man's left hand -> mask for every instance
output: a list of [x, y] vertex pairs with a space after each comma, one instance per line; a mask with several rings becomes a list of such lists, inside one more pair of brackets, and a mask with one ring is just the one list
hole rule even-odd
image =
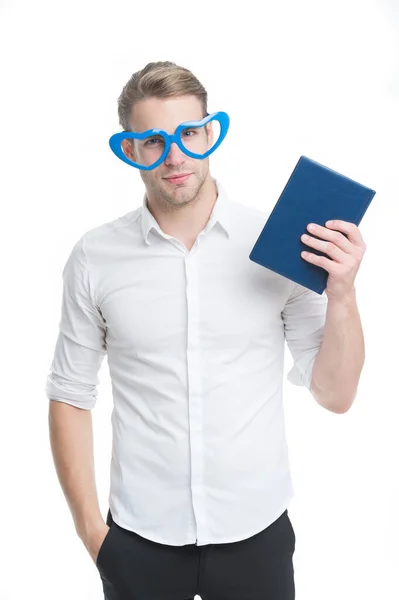
[[304, 233], [300, 240], [307, 245], [324, 253], [331, 258], [328, 258], [309, 252], [300, 255], [310, 263], [317, 265], [328, 271], [329, 275], [325, 292], [329, 299], [344, 300], [353, 296], [355, 278], [367, 247], [358, 228], [354, 223], [337, 220], [325, 222], [326, 227], [314, 224], [314, 230], [311, 223], [307, 227], [310, 235], [306, 238]]

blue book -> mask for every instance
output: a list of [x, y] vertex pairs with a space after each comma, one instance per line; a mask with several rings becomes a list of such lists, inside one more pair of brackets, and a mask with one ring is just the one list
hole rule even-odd
[[304, 156], [301, 156], [290, 177], [279, 199], [275, 205], [249, 256], [252, 261], [277, 273], [321, 295], [326, 287], [329, 273], [323, 268], [309, 263], [300, 254], [305, 250], [330, 258], [325, 254], [303, 243], [300, 238], [303, 233], [311, 233], [306, 229], [309, 222], [325, 226], [326, 221], [336, 219], [354, 223], [358, 226], [376, 192], [369, 188], [343, 175]]

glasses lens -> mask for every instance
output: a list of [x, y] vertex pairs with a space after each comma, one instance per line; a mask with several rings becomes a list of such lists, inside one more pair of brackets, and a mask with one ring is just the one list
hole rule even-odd
[[122, 149], [126, 157], [130, 160], [141, 166], [147, 167], [151, 166], [158, 161], [164, 151], [165, 143], [163, 136], [152, 134], [145, 138], [141, 139], [129, 138], [125, 138], [122, 144]]
[[181, 131], [181, 140], [184, 147], [189, 151], [195, 154], [202, 155], [215, 146], [220, 136], [221, 130], [219, 122], [215, 120], [213, 120], [200, 127], [187, 128]]

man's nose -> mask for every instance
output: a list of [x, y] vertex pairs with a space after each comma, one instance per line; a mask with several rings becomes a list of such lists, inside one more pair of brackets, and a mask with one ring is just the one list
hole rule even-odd
[[178, 165], [184, 163], [187, 157], [186, 156], [181, 150], [175, 142], [173, 142], [165, 159], [165, 163], [168, 164]]

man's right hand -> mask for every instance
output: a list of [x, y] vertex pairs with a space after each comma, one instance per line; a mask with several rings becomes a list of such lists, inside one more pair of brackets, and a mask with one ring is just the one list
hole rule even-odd
[[101, 527], [99, 527], [87, 534], [81, 537], [83, 542], [91, 557], [95, 564], [101, 547], [110, 528], [106, 523], [102, 523]]

